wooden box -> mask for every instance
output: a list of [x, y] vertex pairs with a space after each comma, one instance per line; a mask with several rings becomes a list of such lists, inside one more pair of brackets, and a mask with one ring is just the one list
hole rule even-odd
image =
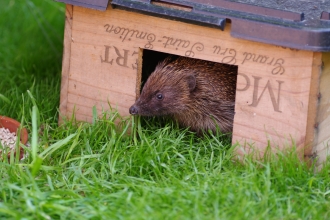
[[[307, 158], [319, 158], [317, 163], [322, 164], [328, 154], [330, 137], [330, 56], [330, 25], [325, 12], [322, 13], [323, 35], [313, 27], [307, 30], [294, 29], [288, 37], [290, 27], [251, 21], [246, 18], [226, 14], [225, 19], [211, 20], [216, 17], [203, 12], [201, 18], [191, 23], [187, 17], [191, 13], [198, 13], [193, 4], [185, 7], [179, 4], [160, 6], [156, 2], [144, 1], [134, 1], [138, 4], [147, 4], [161, 10], [165, 8], [172, 13], [171, 19], [163, 18], [164, 13], [157, 16], [152, 12], [145, 10], [146, 14], [118, 9], [120, 5], [117, 0], [116, 7], [111, 7], [107, 0], [90, 1], [93, 7], [104, 11], [83, 7], [87, 5], [88, 0], [83, 0], [76, 6], [67, 3], [66, 16], [60, 109], [61, 116], [71, 116], [74, 111], [77, 120], [92, 121], [92, 109], [95, 105], [100, 112], [109, 108], [109, 104], [123, 116], [129, 116], [128, 109], [135, 101], [140, 91], [144, 50], [155, 51], [234, 65], [238, 66], [235, 113], [232, 142], [241, 146], [238, 150], [242, 153], [250, 152], [251, 146], [262, 152], [269, 146], [280, 149], [296, 146], [300, 154]], [[252, 16], [257, 6], [249, 5], [239, 10], [240, 3], [229, 3], [225, 1], [212, 1], [217, 3], [224, 3], [227, 7], [241, 16], [245, 9]], [[301, 23], [301, 14], [282, 11], [285, 21]], [[278, 20], [277, 9], [261, 8], [267, 16]], [[305, 37], [309, 36], [324, 39], [318, 43]], [[184, 13], [183, 19], [178, 19], [177, 13]], [[197, 4], [204, 1], [192, 1]], [[259, 39], [253, 36], [261, 36]], [[62, 0], [68, 3], [73, 2]]]

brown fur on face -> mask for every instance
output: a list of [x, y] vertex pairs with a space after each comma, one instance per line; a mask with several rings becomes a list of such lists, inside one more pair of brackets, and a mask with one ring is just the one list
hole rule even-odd
[[175, 59], [168, 57], [164, 61], [157, 65], [156, 69], [149, 77], [143, 88], [141, 95], [135, 103], [130, 109], [130, 113], [134, 115], [151, 116], [170, 116], [176, 120], [181, 126], [188, 127], [192, 130], [200, 133], [209, 129], [215, 132], [218, 126], [222, 132], [231, 132], [233, 124], [237, 72], [237, 68], [233, 66], [194, 59], [182, 57]]

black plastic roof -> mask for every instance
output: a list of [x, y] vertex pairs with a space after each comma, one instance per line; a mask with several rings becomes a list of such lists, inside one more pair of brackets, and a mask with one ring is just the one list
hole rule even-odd
[[82, 6], [82, 7], [94, 9], [101, 10], [106, 10], [106, 9], [108, 5], [109, 0], [57, 0], [55, 1], [61, 2], [78, 6]]
[[[221, 29], [225, 29], [226, 19], [230, 19], [232, 24], [231, 35], [235, 37], [288, 47], [299, 49], [317, 51], [330, 51], [330, 0], [193, 0], [189, 1], [183, 0], [113, 0], [109, 2], [109, 0], [56, 0], [61, 2], [101, 10], [106, 10], [108, 4], [115, 8], [123, 9], [165, 18], [187, 22]], [[167, 7], [166, 4], [175, 5], [187, 10], [180, 10]]]

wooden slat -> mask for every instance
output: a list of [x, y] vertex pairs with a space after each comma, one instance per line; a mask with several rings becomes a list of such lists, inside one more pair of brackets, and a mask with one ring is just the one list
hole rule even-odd
[[[80, 97], [80, 99], [87, 99], [96, 101], [94, 102], [99, 102], [104, 103], [102, 102], [116, 103], [120, 106], [127, 109], [130, 107], [131, 103], [135, 101], [135, 96], [128, 95], [118, 92], [114, 90], [110, 90], [100, 89], [99, 87], [90, 85], [84, 83], [78, 82], [74, 80], [70, 80], [68, 91], [68, 95], [69, 94], [75, 95]], [[90, 92], [86, 93], [85, 92], [86, 90]], [[72, 100], [73, 103], [76, 100]]]
[[314, 143], [314, 147], [313, 152], [315, 157], [317, 157], [317, 165], [320, 167], [329, 155], [330, 147], [329, 149], [330, 141], [330, 52], [326, 52], [328, 53], [323, 53], [322, 59], [323, 63], [323, 68], [322, 73], [320, 77], [320, 89], [319, 87], [320, 95], [320, 99], [318, 104], [317, 123], [316, 135]]
[[67, 4], [66, 7], [65, 19], [64, 40], [64, 45], [62, 63], [62, 72], [61, 85], [60, 100], [60, 104], [59, 109], [61, 114], [59, 116], [59, 123], [63, 122], [62, 121], [62, 117], [66, 116], [67, 114], [67, 102], [68, 94], [69, 74], [70, 70], [71, 50], [71, 43], [72, 29], [73, 7], [72, 5]]
[[308, 113], [306, 129], [306, 135], [304, 145], [304, 152], [300, 152], [305, 154], [304, 155], [305, 159], [309, 160], [309, 159], [313, 158], [313, 154], [312, 153], [314, 141], [316, 133], [317, 122], [318, 100], [319, 89], [320, 83], [321, 68], [322, 62], [322, 53], [314, 53], [313, 57], [313, 61], [311, 73], [311, 79], [309, 97], [309, 102]]

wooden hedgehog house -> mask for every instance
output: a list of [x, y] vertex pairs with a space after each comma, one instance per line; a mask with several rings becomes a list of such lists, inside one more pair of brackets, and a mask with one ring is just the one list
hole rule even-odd
[[239, 152], [250, 152], [251, 146], [263, 152], [269, 146], [282, 149], [293, 144], [297, 147], [298, 152], [306, 158], [318, 158], [318, 164], [322, 163], [328, 154], [330, 137], [330, 3], [323, 1], [304, 1], [303, 5], [297, 0], [295, 5], [290, 1], [278, 1], [277, 5], [254, 5], [248, 1], [241, 3], [237, 0], [228, 1], [222, 0], [165, 0], [161, 1], [139, 0], [58, 0], [67, 3], [60, 108], [61, 115], [70, 117], [74, 110], [77, 120], [92, 121], [92, 109], [94, 105], [100, 110], [109, 108], [109, 104], [123, 116], [129, 116], [129, 107], [134, 103], [140, 92], [143, 65], [146, 60], [152, 60], [162, 53], [171, 54], [233, 65], [237, 65], [237, 79], [234, 122], [232, 142], [241, 146]]

